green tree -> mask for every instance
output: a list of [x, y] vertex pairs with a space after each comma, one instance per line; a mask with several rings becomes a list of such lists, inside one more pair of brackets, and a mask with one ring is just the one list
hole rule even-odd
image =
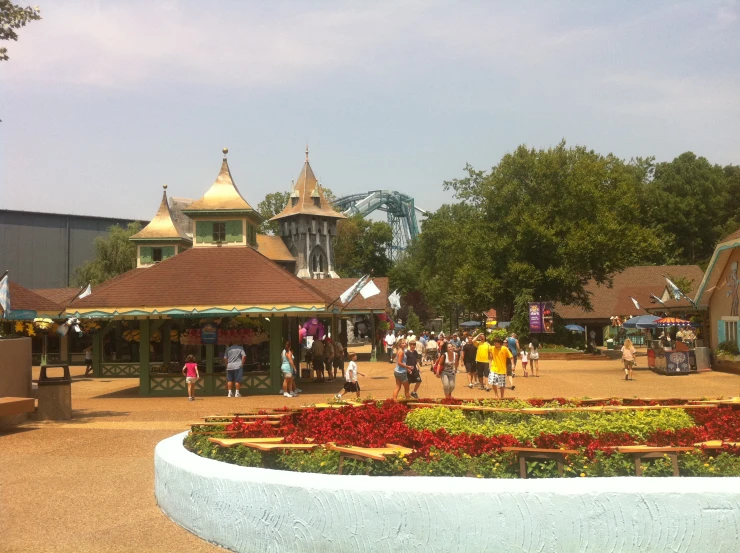
[[420, 319], [414, 311], [413, 307], [409, 307], [406, 319], [406, 330], [411, 330], [415, 333], [421, 332], [422, 328]]
[[273, 235], [278, 233], [278, 222], [270, 222], [270, 219], [281, 212], [287, 206], [290, 199], [290, 192], [287, 191], [283, 192], [276, 192], [267, 194], [262, 202], [258, 204], [257, 209], [263, 220], [259, 228], [259, 233]]
[[99, 237], [95, 239], [94, 244], [96, 255], [94, 260], [86, 262], [75, 271], [74, 283], [78, 286], [83, 286], [88, 283], [99, 284], [136, 267], [136, 245], [128, 239], [141, 230], [141, 225], [137, 222], [132, 222], [125, 228], [115, 225], [108, 228], [108, 237]]
[[[18, 36], [16, 30], [25, 26], [28, 22], [42, 19], [41, 18], [39, 7], [23, 7], [14, 4], [9, 0], [0, 0], [0, 40], [4, 41], [9, 40], [18, 41]], [[6, 61], [10, 58], [7, 54], [7, 48], [0, 46], [0, 61]]]
[[515, 314], [515, 302], [526, 290], [528, 295], [562, 303], [591, 306], [583, 285], [591, 279], [607, 284], [613, 274], [629, 266], [652, 261], [661, 254], [658, 236], [641, 222], [640, 202], [643, 170], [611, 155], [604, 156], [582, 147], [568, 147], [562, 141], [557, 147], [544, 150], [529, 149], [523, 146], [508, 154], [488, 173], [466, 167], [467, 177], [444, 183], [446, 187], [453, 190], [460, 203], [442, 207], [425, 221], [417, 243], [410, 250], [420, 268], [420, 288], [435, 309], [447, 313], [455, 302], [470, 310], [483, 311], [495, 305], [502, 321]]
[[387, 276], [393, 263], [388, 256], [388, 250], [392, 242], [392, 230], [387, 223], [368, 220], [359, 215], [356, 215], [339, 221], [337, 228], [337, 236], [335, 246], [335, 267], [338, 274], [344, 277], [358, 277], [371, 272], [376, 276]]
[[737, 190], [740, 184], [733, 180], [735, 169], [712, 165], [706, 158], [697, 156], [691, 152], [685, 152], [670, 162], [659, 163], [654, 166], [654, 176], [644, 188], [643, 203], [644, 220], [657, 232], [670, 240], [670, 256], [667, 260], [682, 264], [692, 264], [707, 261], [711, 256], [716, 244], [729, 224], [733, 225], [737, 220], [737, 209], [740, 205], [738, 198], [731, 196], [731, 182]]

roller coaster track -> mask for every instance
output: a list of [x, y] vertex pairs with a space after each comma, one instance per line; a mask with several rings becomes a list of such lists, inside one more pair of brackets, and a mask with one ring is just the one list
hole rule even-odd
[[399, 192], [388, 190], [376, 190], [363, 193], [349, 195], [338, 198], [333, 202], [335, 207], [348, 216], [359, 215], [366, 217], [376, 211], [385, 211], [387, 215], [387, 220], [393, 232], [393, 239], [388, 256], [395, 261], [402, 255], [411, 240], [420, 234], [420, 228], [417, 218], [417, 212], [426, 216], [426, 211], [415, 206], [415, 199]]

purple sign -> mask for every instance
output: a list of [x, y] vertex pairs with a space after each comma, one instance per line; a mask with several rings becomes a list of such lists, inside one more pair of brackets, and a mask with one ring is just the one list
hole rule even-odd
[[540, 302], [534, 302], [529, 304], [529, 326], [530, 332], [535, 333], [541, 333], [543, 330], [542, 311]]

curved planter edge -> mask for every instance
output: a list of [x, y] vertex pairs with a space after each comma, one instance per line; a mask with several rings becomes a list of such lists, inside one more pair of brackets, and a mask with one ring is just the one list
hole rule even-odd
[[325, 475], [242, 467], [200, 457], [186, 450], [182, 443], [187, 431], [161, 441], [155, 448], [155, 495], [160, 508], [173, 521], [207, 541], [237, 552], [326, 553], [421, 551], [427, 552], [592, 551], [601, 553], [635, 551], [667, 552], [734, 551], [740, 548], [740, 478], [599, 478], [522, 480], [431, 477], [380, 477]]

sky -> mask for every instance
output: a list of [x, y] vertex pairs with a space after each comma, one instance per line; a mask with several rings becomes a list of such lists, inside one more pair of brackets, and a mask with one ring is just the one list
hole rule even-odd
[[164, 183], [172, 196], [199, 198], [215, 180], [226, 146], [232, 174], [241, 192], [254, 207], [270, 192], [287, 190], [301, 169], [308, 142], [311, 164], [321, 183], [339, 196], [386, 188], [414, 196], [417, 206], [430, 210], [455, 200], [442, 182], [463, 176], [466, 163], [487, 170], [520, 144], [543, 149], [562, 141], [626, 158], [652, 156], [665, 162], [688, 150], [723, 165], [740, 163], [740, 4], [735, 1], [459, 1], [204, 1], [38, 0], [43, 19], [19, 30], [19, 41], [6, 43], [10, 60], [0, 65], [0, 208], [148, 219], [156, 212]]

